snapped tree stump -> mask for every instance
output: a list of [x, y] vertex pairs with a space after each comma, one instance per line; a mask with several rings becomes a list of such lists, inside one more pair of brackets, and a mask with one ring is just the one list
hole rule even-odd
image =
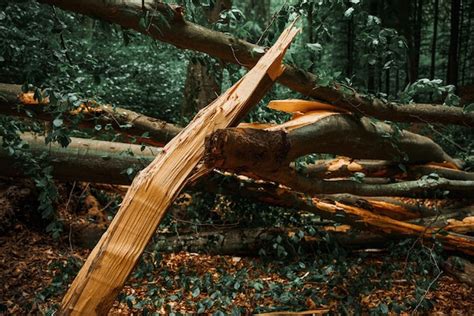
[[[167, 209], [184, 186], [188, 177], [203, 157], [205, 138], [216, 130], [236, 124], [251, 107], [257, 103], [283, 71], [282, 60], [284, 53], [299, 30], [292, 25], [283, 32], [275, 44], [243, 78], [211, 104], [199, 112], [190, 124], [171, 141], [150, 165], [136, 177], [126, 195], [119, 211], [108, 229], [91, 253], [63, 299], [60, 311], [61, 315], [102, 315], [107, 313], [129, 274], [132, 270]], [[203, 173], [207, 171], [205, 167], [199, 170]]]

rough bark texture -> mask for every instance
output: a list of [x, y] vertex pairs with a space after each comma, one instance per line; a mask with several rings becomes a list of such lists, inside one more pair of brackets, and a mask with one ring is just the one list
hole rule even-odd
[[460, 257], [449, 257], [447, 261], [443, 265], [444, 270], [450, 274], [455, 276], [458, 280], [471, 286], [474, 286], [474, 264], [468, 260]]
[[[80, 181], [117, 184], [130, 184], [135, 174], [150, 164], [155, 157], [161, 152], [161, 148], [151, 147], [146, 147], [143, 151], [141, 146], [127, 144], [77, 138], [71, 138], [71, 142], [68, 147], [64, 148], [58, 144], [45, 145], [45, 137], [37, 136], [30, 134], [21, 134], [22, 139], [29, 144], [28, 150], [36, 156], [46, 154], [53, 167], [53, 176], [63, 181]], [[0, 150], [0, 174], [4, 176], [16, 177], [21, 175], [21, 171], [15, 166], [15, 162], [2, 147]], [[133, 168], [133, 172], [129, 176], [126, 172], [128, 168]]]
[[[184, 231], [179, 231], [179, 233], [163, 233], [159, 232], [155, 239], [154, 249], [165, 252], [175, 252], [184, 251], [200, 253], [206, 253], [222, 255], [231, 255], [258, 256], [259, 250], [275, 242], [275, 238], [278, 236], [289, 239], [297, 233], [299, 229], [277, 228], [216, 228], [214, 229], [196, 232]], [[387, 241], [383, 236], [349, 229], [345, 230], [338, 230], [336, 226], [322, 226], [320, 230], [321, 235], [327, 234], [331, 240], [337, 241], [340, 245], [349, 248], [354, 248], [384, 246]], [[83, 248], [93, 248], [105, 231], [104, 227], [94, 224], [72, 224], [72, 240], [73, 244]], [[313, 249], [318, 247], [318, 243], [323, 240], [318, 236], [305, 236], [297, 245], [307, 249]], [[285, 239], [284, 244], [290, 241]]]
[[[291, 27], [284, 31], [277, 42], [244, 77], [213, 103], [201, 111], [188, 126], [169, 143], [155, 160], [135, 178], [123, 201], [120, 209], [108, 229], [90, 255], [66, 294], [61, 305], [60, 313], [64, 315], [73, 314], [101, 315], [107, 313], [114, 300], [166, 211], [184, 186], [187, 179], [204, 154], [204, 138], [217, 129], [236, 124], [247, 111], [260, 100], [283, 70], [281, 63], [284, 53], [299, 30]], [[85, 1], [85, 5], [97, 3]], [[201, 172], [208, 171], [201, 168]]]
[[[141, 146], [128, 144], [76, 138], [71, 138], [71, 142], [66, 149], [57, 144], [45, 145], [44, 137], [24, 133], [21, 138], [29, 144], [28, 151], [38, 156], [46, 153], [53, 167], [53, 176], [59, 181], [80, 181], [97, 183], [120, 184], [130, 184], [135, 174], [152, 162], [161, 149], [153, 147], [147, 147], [143, 152]], [[362, 207], [375, 213], [402, 220], [426, 217], [465, 207], [471, 202], [460, 200], [458, 204], [448, 200], [443, 206], [439, 206], [428, 201], [409, 199], [402, 200], [388, 197], [371, 197], [367, 198], [346, 194], [338, 194], [325, 197], [321, 197], [348, 204]], [[277, 185], [261, 181], [254, 182], [244, 178], [214, 172], [209, 175], [201, 178], [195, 183], [190, 184], [188, 188], [195, 191], [200, 190], [223, 194], [230, 194], [249, 198], [258, 201], [288, 208], [292, 207], [292, 200], [286, 201], [279, 196], [279, 192], [287, 189]], [[19, 177], [24, 176], [7, 151], [0, 149], [0, 176]], [[129, 168], [133, 168], [134, 172], [130, 176], [125, 172]], [[423, 206], [432, 204], [432, 207]]]
[[[181, 128], [161, 120], [143, 115], [133, 111], [109, 105], [101, 105], [93, 101], [78, 106], [80, 107], [67, 113], [70, 117], [65, 117], [66, 122], [70, 119], [74, 119], [81, 118], [79, 125], [92, 128], [97, 124], [107, 125], [108, 124], [127, 135], [131, 135], [140, 136], [147, 132], [153, 144], [159, 143], [164, 144], [169, 141], [180, 132]], [[33, 114], [33, 118], [45, 120], [50, 120], [55, 119], [44, 109], [49, 103], [48, 99], [44, 99], [41, 103], [33, 98], [33, 92], [22, 93], [20, 85], [6, 84], [0, 83], [0, 114], [27, 117], [29, 118], [28, 112]], [[120, 127], [129, 124], [132, 126], [128, 128], [124, 128]], [[146, 138], [142, 138], [143, 142], [147, 142]]]
[[[240, 160], [236, 164], [241, 164], [244, 160], [248, 160], [247, 167], [270, 169], [276, 169], [299, 157], [313, 153], [326, 153], [364, 159], [379, 159], [409, 163], [446, 162], [458, 165], [459, 163], [444, 152], [441, 147], [428, 138], [420, 135], [403, 130], [398, 136], [395, 130], [385, 123], [374, 123], [365, 118], [360, 118], [347, 114], [337, 114], [324, 117], [311, 124], [285, 132], [276, 130], [236, 129], [229, 129], [218, 131], [209, 139], [210, 159], [220, 159], [225, 157], [226, 168], [234, 166], [232, 159]], [[215, 151], [219, 151], [222, 157], [217, 157]], [[235, 167], [246, 167], [245, 164]]]
[[[352, 226], [394, 236], [418, 236], [418, 232], [426, 225], [430, 227], [445, 226], [448, 219], [455, 218], [461, 220], [466, 216], [472, 215], [472, 207], [462, 207], [472, 202], [466, 201], [466, 204], [453, 205], [449, 208], [445, 209], [436, 206], [432, 208], [419, 206], [383, 198], [362, 198], [349, 195], [310, 197], [275, 184], [261, 181], [255, 182], [243, 177], [230, 176], [214, 172], [187, 187], [194, 190], [204, 190], [215, 193], [235, 195], [264, 203], [287, 208], [293, 210], [300, 210], [313, 213], [327, 219], [345, 223]], [[99, 155], [95, 155], [96, 158], [86, 158], [94, 150], [94, 143], [98, 143], [105, 153], [113, 147], [129, 146], [138, 150], [139, 146], [126, 144], [104, 145], [99, 141], [86, 140], [91, 150], [78, 152], [73, 161], [79, 163], [83, 160], [101, 159]], [[109, 170], [114, 170], [115, 164], [127, 167], [127, 157], [117, 156], [114, 161], [109, 161], [106, 165], [102, 165], [105, 173]], [[70, 166], [61, 172], [54, 172], [57, 177], [71, 178], [67, 173], [76, 168], [72, 161]], [[121, 174], [112, 172], [107, 176], [103, 176], [103, 181], [117, 182], [113, 179], [125, 179]], [[426, 218], [421, 223], [418, 219], [412, 224], [398, 221], [434, 215], [434, 218]], [[97, 179], [92, 169], [90, 173], [84, 173], [81, 179], [87, 181]], [[458, 247], [460, 251], [470, 251], [465, 249], [466, 245], [461, 237]], [[53, 147], [52, 154], [53, 162], [57, 150]], [[456, 244], [456, 234], [453, 240], [447, 242]], [[58, 159], [56, 163], [61, 164], [62, 160]], [[413, 225], [407, 229], [404, 225]], [[74, 149], [75, 139], [71, 145]], [[447, 245], [451, 248], [455, 248], [454, 245]], [[426, 239], [430, 235], [426, 233]], [[438, 214], [447, 214], [442, 216]]]
[[189, 60], [187, 68], [187, 75], [185, 83], [183, 102], [182, 113], [185, 117], [193, 117], [195, 113], [196, 113], [216, 99], [221, 92], [220, 84], [222, 75], [222, 68], [212, 64], [211, 60], [193, 55]]
[[[252, 67], [262, 55], [264, 48], [219, 32], [213, 31], [184, 20], [180, 7], [172, 8], [162, 3], [149, 0], [143, 1], [133, 0], [120, 1], [114, 0], [98, 1], [88, 0], [38, 0], [41, 2], [55, 5], [63, 9], [73, 11], [118, 24], [124, 27], [133, 29], [180, 48], [189, 49], [203, 52], [227, 62], [238, 64], [245, 67]], [[284, 73], [279, 77], [279, 82], [296, 91], [311, 97], [325, 101], [344, 109], [385, 120], [408, 122], [435, 122], [443, 124], [456, 124], [474, 127], [474, 112], [463, 112], [461, 108], [427, 104], [412, 104], [402, 105], [362, 96], [338, 85], [323, 87], [318, 84], [318, 76], [293, 67], [287, 66]], [[161, 14], [167, 17], [169, 26], [163, 25], [158, 26], [151, 21], [147, 28], [140, 26], [140, 18], [144, 15], [144, 11], [149, 11], [152, 16]]]
[[[356, 160], [344, 157], [340, 157], [332, 160], [322, 160], [305, 166], [302, 171], [306, 176], [316, 178], [344, 178], [353, 176], [358, 172], [362, 173], [367, 177], [377, 177], [397, 179], [417, 179], [425, 175], [436, 174], [446, 179], [459, 180], [474, 180], [474, 173], [450, 168], [446, 165], [430, 163], [422, 165], [404, 165], [401, 167], [399, 163], [390, 161], [376, 160]], [[294, 164], [292, 167], [295, 168]]]

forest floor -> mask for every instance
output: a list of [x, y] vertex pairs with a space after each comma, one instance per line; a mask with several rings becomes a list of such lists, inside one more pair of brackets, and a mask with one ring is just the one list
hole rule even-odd
[[[111, 314], [126, 315], [141, 315], [147, 312], [170, 313], [189, 313], [204, 312], [216, 315], [276, 311], [314, 310], [324, 314], [329, 311], [338, 313], [359, 311], [365, 314], [385, 314], [389, 311], [397, 313], [410, 314], [415, 310], [423, 314], [450, 315], [474, 315], [474, 289], [447, 275], [420, 252], [410, 257], [387, 251], [376, 252], [316, 253], [277, 259], [270, 257], [242, 257], [199, 254], [186, 252], [158, 254], [147, 250], [142, 259], [111, 310]], [[66, 237], [56, 239], [20, 221], [0, 237], [0, 315], [51, 314], [56, 308], [73, 276], [85, 260], [90, 251], [73, 246]]]

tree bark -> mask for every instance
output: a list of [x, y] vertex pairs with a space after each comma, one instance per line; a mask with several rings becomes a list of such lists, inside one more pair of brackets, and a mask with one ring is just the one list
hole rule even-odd
[[459, 18], [461, 7], [461, 0], [451, 0], [451, 5], [450, 24], [451, 22], [450, 40], [448, 58], [447, 83], [453, 85], [457, 87], [458, 83], [458, 71], [459, 35]]
[[436, 61], [436, 55], [438, 31], [439, 8], [439, 0], [434, 0], [433, 27], [433, 35], [431, 49], [431, 61], [430, 74], [430, 78], [432, 81], [435, 77]]
[[[183, 251], [221, 255], [258, 256], [259, 250], [274, 243], [278, 235], [283, 238], [283, 245], [292, 245], [289, 239], [297, 233], [299, 229], [279, 228], [217, 228], [194, 232], [186, 231], [179, 231], [179, 233], [163, 233], [159, 232], [155, 239], [155, 249], [161, 252], [176, 252]], [[331, 240], [335, 241], [342, 246], [351, 249], [384, 246], [388, 240], [382, 236], [365, 232], [360, 232], [355, 230], [339, 231], [333, 226], [322, 226], [320, 230], [321, 234], [327, 234]], [[73, 244], [83, 248], [93, 248], [105, 231], [103, 227], [91, 224], [71, 224]], [[314, 236], [305, 236], [296, 245], [305, 249], [315, 249], [322, 240], [318, 235]]]
[[[109, 125], [127, 135], [141, 136], [145, 133], [149, 134], [151, 142], [146, 138], [139, 138], [145, 143], [150, 143], [153, 145], [165, 144], [180, 132], [181, 128], [174, 125], [158, 119], [146, 116], [136, 112], [122, 108], [99, 104], [93, 101], [89, 101], [70, 111], [64, 117], [66, 123], [75, 120], [80, 119], [79, 126], [94, 128], [96, 124]], [[30, 114], [35, 118], [45, 120], [53, 120], [54, 118], [49, 112], [48, 114], [46, 107], [49, 103], [48, 97], [39, 102], [33, 98], [34, 92], [23, 93], [20, 85], [8, 84], [0, 83], [0, 114], [18, 116], [30, 118]], [[122, 127], [129, 124], [132, 127], [126, 128]]]
[[[53, 176], [59, 181], [77, 181], [114, 184], [130, 184], [135, 175], [153, 161], [156, 155], [161, 152], [161, 148], [149, 147], [142, 151], [141, 146], [128, 144], [76, 138], [72, 138], [68, 147], [64, 148], [57, 144], [45, 145], [44, 137], [24, 133], [21, 138], [28, 143], [28, 151], [38, 156], [46, 154], [53, 167]], [[374, 213], [400, 220], [423, 218], [448, 213], [466, 208], [473, 201], [453, 200], [440, 201], [400, 199], [385, 197], [363, 197], [346, 194], [339, 195], [319, 196], [319, 198], [332, 200], [350, 205], [362, 207]], [[196, 191], [206, 191], [218, 194], [234, 195], [260, 202], [291, 209], [293, 205], [293, 199], [286, 200], [284, 193], [286, 189], [277, 185], [260, 181], [255, 182], [235, 176], [225, 175], [218, 172], [213, 172], [208, 176], [202, 177], [197, 182], [188, 184], [187, 188]], [[16, 167], [15, 163], [5, 150], [0, 150], [0, 175], [17, 178], [24, 176], [21, 170]], [[133, 172], [129, 176], [125, 171], [129, 168], [134, 168]], [[451, 218], [462, 219], [465, 213], [459, 211], [459, 217]]]
[[[179, 193], [204, 154], [203, 144], [205, 137], [217, 129], [236, 124], [261, 98], [270, 88], [273, 82], [283, 71], [281, 61], [286, 50], [299, 30], [292, 26], [284, 31], [276, 43], [245, 76], [212, 104], [201, 111], [190, 124], [177, 135], [164, 149], [151, 164], [136, 177], [126, 195], [118, 212], [108, 229], [90, 255], [63, 299], [60, 310], [61, 315], [78, 314], [99, 315], [107, 313], [129, 274], [132, 270], [167, 209]], [[197, 171], [197, 176], [208, 171], [205, 167]]]
[[[147, 0], [143, 2], [145, 10], [155, 14], [161, 14], [168, 18], [168, 26], [164, 25], [156, 26], [153, 22], [145, 29], [139, 24], [143, 15], [142, 1], [136, 0], [119, 1], [109, 0], [100, 2], [89, 0], [39, 0], [39, 2], [55, 5], [63, 9], [88, 15], [121, 25], [127, 28], [131, 28], [160, 40], [178, 47], [203, 52], [227, 62], [238, 64], [245, 67], [252, 67], [262, 55], [265, 48], [240, 40], [229, 35], [207, 29], [192, 23], [185, 21], [181, 13], [182, 9], [178, 7], [171, 8], [165, 4]], [[279, 82], [296, 91], [311, 97], [325, 101], [344, 109], [385, 120], [408, 122], [434, 122], [442, 124], [456, 124], [474, 127], [474, 112], [463, 112], [460, 108], [426, 104], [412, 104], [402, 105], [384, 101], [375, 98], [362, 96], [354, 92], [349, 92], [343, 87], [336, 85], [327, 87], [318, 85], [318, 77], [313, 74], [304, 71], [287, 65], [283, 74], [278, 78]]]
[[469, 285], [470, 286], [474, 286], [474, 264], [468, 260], [460, 257], [449, 257], [443, 265], [444, 270], [448, 273], [456, 277], [460, 281]]
[[309, 177], [322, 179], [343, 178], [352, 177], [357, 172], [362, 173], [367, 177], [378, 177], [396, 179], [415, 179], [432, 174], [436, 174], [443, 178], [455, 180], [474, 180], [474, 173], [451, 168], [438, 164], [412, 165], [405, 165], [401, 166], [397, 162], [376, 160], [356, 160], [344, 157], [340, 157], [332, 160], [321, 160], [305, 166], [302, 172]]
[[220, 84], [222, 73], [222, 69], [217, 69], [218, 67], [210, 65], [210, 61], [211, 60], [195, 56], [190, 58], [187, 69], [187, 73], [184, 90], [184, 96], [182, 114], [186, 117], [192, 117], [200, 110], [216, 99], [219, 94], [220, 96], [221, 90]]
[[[376, 124], [365, 118], [360, 119], [348, 114], [335, 114], [324, 117], [309, 125], [293, 129], [288, 132], [281, 130], [285, 124], [267, 130], [247, 129], [236, 128], [217, 131], [209, 140], [209, 146], [216, 146], [223, 157], [217, 157], [213, 151], [214, 147], [209, 147], [209, 160], [225, 158], [225, 165], [230, 168], [238, 168], [243, 167], [242, 162], [246, 161], [245, 166], [252, 169], [275, 170], [302, 156], [315, 153], [325, 153], [345, 156], [358, 159], [379, 159], [406, 163], [447, 162], [457, 167], [460, 163], [452, 158], [443, 151], [441, 147], [426, 137], [406, 131], [402, 131], [396, 136], [395, 131], [388, 125], [381, 123]], [[386, 135], [394, 135], [392, 141]], [[234, 165], [233, 159], [237, 160]]]

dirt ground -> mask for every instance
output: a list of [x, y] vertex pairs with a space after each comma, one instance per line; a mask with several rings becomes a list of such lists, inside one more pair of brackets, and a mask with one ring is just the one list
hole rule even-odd
[[[0, 315], [33, 315], [48, 314], [48, 309], [58, 304], [70, 279], [70, 272], [64, 263], [69, 261], [82, 262], [90, 251], [73, 248], [66, 240], [58, 241], [38, 232], [33, 231], [18, 223], [8, 234], [0, 237]], [[131, 278], [122, 292], [122, 296], [139, 300], [149, 296], [151, 286], [159, 287], [161, 292], [166, 291], [168, 299], [161, 308], [149, 309], [153, 312], [168, 313], [170, 308], [177, 313], [195, 313], [197, 308], [193, 301], [200, 301], [210, 295], [205, 293], [184, 293], [185, 297], [178, 299], [172, 295], [184, 291], [175, 283], [168, 285], [164, 288], [160, 283], [165, 282], [163, 270], [176, 280], [177, 275], [187, 274], [199, 277], [209, 273], [216, 280], [224, 273], [237, 275], [243, 271], [248, 275], [248, 280], [257, 279], [265, 288], [289, 282], [285, 276], [275, 272], [271, 264], [262, 264], [261, 259], [224, 256], [214, 256], [181, 252], [176, 254], [164, 254], [160, 262], [161, 268], [151, 272], [142, 278], [135, 276]], [[474, 315], [474, 289], [446, 275], [441, 275], [436, 286], [425, 295], [435, 303], [430, 313], [437, 315]], [[414, 286], [406, 280], [395, 280], [391, 289], [379, 289], [360, 296], [360, 303], [367, 308], [377, 306], [379, 302], [399, 299], [413, 296]], [[271, 295], [255, 295], [255, 289], [249, 286], [242, 286], [243, 290], [231, 300], [231, 305], [245, 308], [246, 313], [254, 312], [257, 306], [271, 306], [276, 303]], [[110, 315], [134, 315], [143, 314], [132, 301], [127, 304], [127, 300], [116, 301]], [[317, 287], [322, 295], [332, 290], [344, 295], [343, 287], [331, 290], [326, 284], [311, 282], [307, 272], [302, 271], [300, 289], [307, 289]], [[338, 300], [329, 301], [324, 305], [317, 304], [312, 296], [307, 296], [302, 309], [323, 311], [337, 308]], [[373, 264], [379, 260], [371, 259]], [[205, 312], [215, 311], [211, 308]]]

